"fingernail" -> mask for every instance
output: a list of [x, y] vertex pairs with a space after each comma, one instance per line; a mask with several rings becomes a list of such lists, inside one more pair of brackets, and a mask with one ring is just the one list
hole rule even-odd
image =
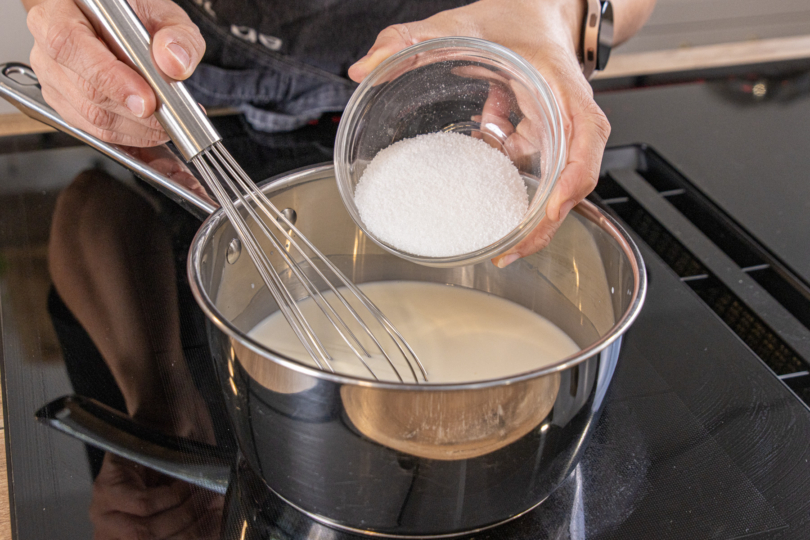
[[145, 108], [145, 103], [143, 99], [139, 96], [135, 95], [131, 95], [126, 98], [125, 104], [127, 108], [137, 117], [141, 118], [143, 116]]
[[569, 200], [561, 205], [559, 213], [559, 217], [558, 222], [564, 220], [567, 215], [576, 204], [574, 200]]
[[518, 259], [521, 256], [517, 253], [512, 253], [503, 256], [497, 260], [496, 265], [500, 268], [504, 268]]
[[182, 66], [184, 73], [187, 72], [190, 66], [190, 57], [187, 51], [177, 43], [172, 42], [167, 45], [167, 48], [170, 52]]

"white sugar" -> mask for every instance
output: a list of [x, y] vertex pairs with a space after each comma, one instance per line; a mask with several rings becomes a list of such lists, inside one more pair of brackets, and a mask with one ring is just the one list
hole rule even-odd
[[443, 257], [469, 253], [493, 243], [511, 231], [521, 222], [528, 208], [527, 190], [518, 170], [508, 157], [479, 139], [455, 133], [433, 133], [399, 141], [380, 151], [368, 165], [355, 189], [355, 202], [363, 223], [373, 235], [403, 251], [420, 256]]

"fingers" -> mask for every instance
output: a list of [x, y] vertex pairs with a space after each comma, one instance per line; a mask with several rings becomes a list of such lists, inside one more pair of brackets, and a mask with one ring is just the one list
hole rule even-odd
[[93, 498], [90, 509], [90, 516], [95, 528], [95, 538], [130, 538], [134, 539], [193, 538], [208, 537], [211, 531], [217, 531], [223, 504], [223, 497], [192, 486], [182, 481], [171, 479], [128, 460], [107, 453], [93, 488]]
[[165, 74], [174, 79], [185, 80], [190, 76], [203, 57], [205, 50], [205, 42], [198, 28], [190, 19], [183, 9], [173, 2], [166, 0], [136, 0], [132, 5], [152, 37], [152, 53], [157, 65]]
[[104, 539], [138, 540], [161, 540], [169, 538], [173, 538], [194, 526], [199, 516], [177, 511], [169, 511], [167, 516], [163, 516], [163, 522], [150, 518], [144, 518], [120, 512], [111, 512], [104, 515], [102, 519], [94, 520], [94, 536], [97, 540]]
[[598, 180], [602, 157], [610, 132], [610, 126], [604, 114], [593, 99], [590, 89], [585, 82], [576, 77], [569, 77], [561, 81], [552, 81], [555, 87], [555, 93], [562, 103], [563, 109], [562, 113], [570, 118], [568, 139], [570, 143], [567, 163], [547, 203], [546, 215], [541, 222], [527, 237], [512, 249], [492, 260], [495, 265], [502, 268], [513, 262], [518, 258], [527, 256], [546, 247], [568, 213], [594, 189]]
[[93, 498], [94, 502], [90, 513], [97, 516], [111, 512], [120, 512], [136, 516], [147, 517], [181, 505], [191, 496], [191, 488], [187, 483], [173, 480], [150, 488], [143, 480], [152, 470], [122, 458], [112, 457], [108, 454], [105, 458], [102, 468], [93, 486]]
[[[27, 23], [36, 41], [31, 54], [31, 64], [40, 81], [46, 101], [69, 122], [107, 142], [132, 146], [150, 146], [167, 141], [168, 137], [153, 116], [156, 105], [155, 95], [145, 80], [124, 62], [118, 60], [98, 36], [94, 28], [72, 0], [48, 0], [30, 9]], [[153, 55], [159, 68], [172, 78], [185, 79], [190, 75], [204, 54], [205, 44], [199, 31], [182, 9], [168, 0], [134, 0], [133, 8], [153, 37]]]
[[[141, 133], [142, 126], [134, 121], [118, 116], [104, 116], [100, 111], [97, 116], [91, 114], [89, 120], [76, 110], [73, 105], [66, 98], [51, 87], [43, 86], [42, 91], [44, 99], [70, 124], [106, 142], [127, 146], [144, 147], [166, 143], [169, 139], [165, 132], [155, 135], [149, 132]], [[102, 128], [96, 125], [91, 121], [103, 121]]]
[[[126, 149], [128, 154], [144, 162], [171, 180], [188, 189], [215, 207], [219, 204], [213, 200], [197, 178], [193, 174], [185, 163], [176, 156], [165, 145], [148, 148], [139, 148], [133, 147]], [[200, 427], [199, 423], [194, 422], [195, 427]]]
[[201, 513], [196, 521], [183, 530], [169, 537], [170, 540], [219, 540], [221, 537], [220, 533], [224, 503], [224, 498], [219, 496], [214, 500], [209, 502], [208, 509], [205, 513]]
[[221, 517], [223, 497], [198, 489], [195, 493], [180, 505], [151, 516], [143, 517], [119, 511], [112, 511], [93, 517], [96, 538], [153, 539], [186, 539], [217, 538]]
[[[595, 188], [606, 142], [610, 132], [610, 127], [605, 116], [594, 101], [590, 87], [579, 69], [570, 34], [566, 30], [567, 10], [564, 14], [555, 3], [523, 2], [506, 11], [500, 2], [481, 0], [467, 6], [443, 12], [423, 21], [392, 26], [382, 31], [367, 55], [350, 68], [349, 76], [359, 83], [385, 59], [405, 48], [429, 39], [445, 36], [466, 36], [482, 38], [507, 46], [531, 62], [546, 78], [561, 107], [565, 134], [569, 140], [567, 161], [546, 206], [546, 215], [536, 229], [513, 249], [492, 261], [502, 267], [519, 257], [528, 255], [547, 245], [569, 211]], [[542, 118], [532, 118], [530, 106], [520, 123], [513, 127], [509, 121], [511, 109], [500, 98], [499, 83], [486, 76], [477, 75], [490, 81], [490, 97], [478, 119], [484, 129], [500, 140], [511, 157], [520, 165], [525, 162], [533, 166], [549, 145]], [[518, 106], [531, 97], [521, 95], [521, 88], [512, 86]], [[476, 73], [462, 74], [459, 69], [457, 74], [477, 77]]]
[[546, 216], [541, 220], [540, 224], [531, 231], [527, 237], [507, 252], [498, 256], [493, 258], [491, 262], [500, 268], [503, 268], [520, 258], [530, 255], [539, 251], [547, 246], [561, 225], [561, 221], [552, 221]]
[[603, 154], [610, 132], [610, 125], [604, 114], [590, 95], [570, 98], [566, 101], [578, 100], [570, 106], [571, 120], [570, 148], [567, 162], [547, 205], [546, 214], [552, 221], [559, 222], [565, 218], [568, 212], [594, 189], [597, 183]]
[[356, 82], [361, 82], [372, 70], [389, 57], [403, 49], [435, 36], [430, 33], [431, 24], [427, 21], [421, 21], [412, 23], [394, 25], [386, 28], [379, 34], [374, 44], [367, 55], [351, 66], [348, 72], [350, 78]]
[[154, 94], [144, 79], [116, 57], [97, 36], [93, 28], [76, 5], [72, 1], [58, 0], [50, 0], [31, 9], [28, 16], [28, 26], [35, 38], [36, 44], [44, 53], [58, 64], [71, 71], [89, 83], [87, 92], [102, 94], [111, 100], [128, 108], [134, 117], [145, 118], [153, 114], [156, 103]]
[[[40, 48], [33, 48], [31, 56], [32, 64], [37, 66], [44, 97], [66, 120], [98, 137], [108, 141], [124, 144], [128, 141], [141, 141], [141, 144], [157, 144], [168, 139], [165, 132], [154, 117], [143, 119], [132, 118], [124, 107], [97, 93], [91, 99], [82, 89], [87, 83], [71, 72], [63, 68], [41, 52]], [[112, 132], [116, 134], [108, 135], [104, 132]]]

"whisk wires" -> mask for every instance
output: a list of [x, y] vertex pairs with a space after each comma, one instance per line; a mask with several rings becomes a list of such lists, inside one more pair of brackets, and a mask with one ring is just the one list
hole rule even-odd
[[[241, 206], [284, 261], [287, 267], [354, 355], [375, 379], [380, 379], [368, 362], [373, 357], [352, 330], [305, 272], [304, 265], [318, 276], [384, 358], [399, 381], [405, 382], [400, 370], [364, 319], [348, 301], [338, 286], [352, 294], [385, 332], [405, 361], [410, 377], [417, 383], [427, 380], [427, 373], [423, 365], [408, 343], [387, 318], [360, 289], [353, 284], [330, 260], [321, 253], [267, 197], [253, 182], [223, 146], [218, 141], [191, 160], [227, 215], [239, 238], [247, 250], [268, 290], [299, 341], [318, 367], [334, 372], [333, 358], [301, 311], [295, 297], [263, 249], [237, 206]], [[324, 265], [324, 272], [308, 253], [307, 249]], [[229, 191], [235, 196], [236, 202], [229, 196]], [[414, 365], [418, 367], [420, 378]]]

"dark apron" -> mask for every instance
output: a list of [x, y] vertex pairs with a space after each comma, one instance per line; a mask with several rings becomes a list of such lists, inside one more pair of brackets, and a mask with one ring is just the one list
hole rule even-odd
[[200, 28], [207, 45], [205, 57], [188, 82], [189, 89], [203, 106], [230, 106], [239, 109], [253, 128], [266, 132], [286, 132], [302, 127], [326, 113], [341, 111], [357, 85], [346, 77], [347, 69], [368, 51], [380, 31], [391, 24], [421, 20], [443, 10], [468, 4], [470, 0], [175, 0]]

